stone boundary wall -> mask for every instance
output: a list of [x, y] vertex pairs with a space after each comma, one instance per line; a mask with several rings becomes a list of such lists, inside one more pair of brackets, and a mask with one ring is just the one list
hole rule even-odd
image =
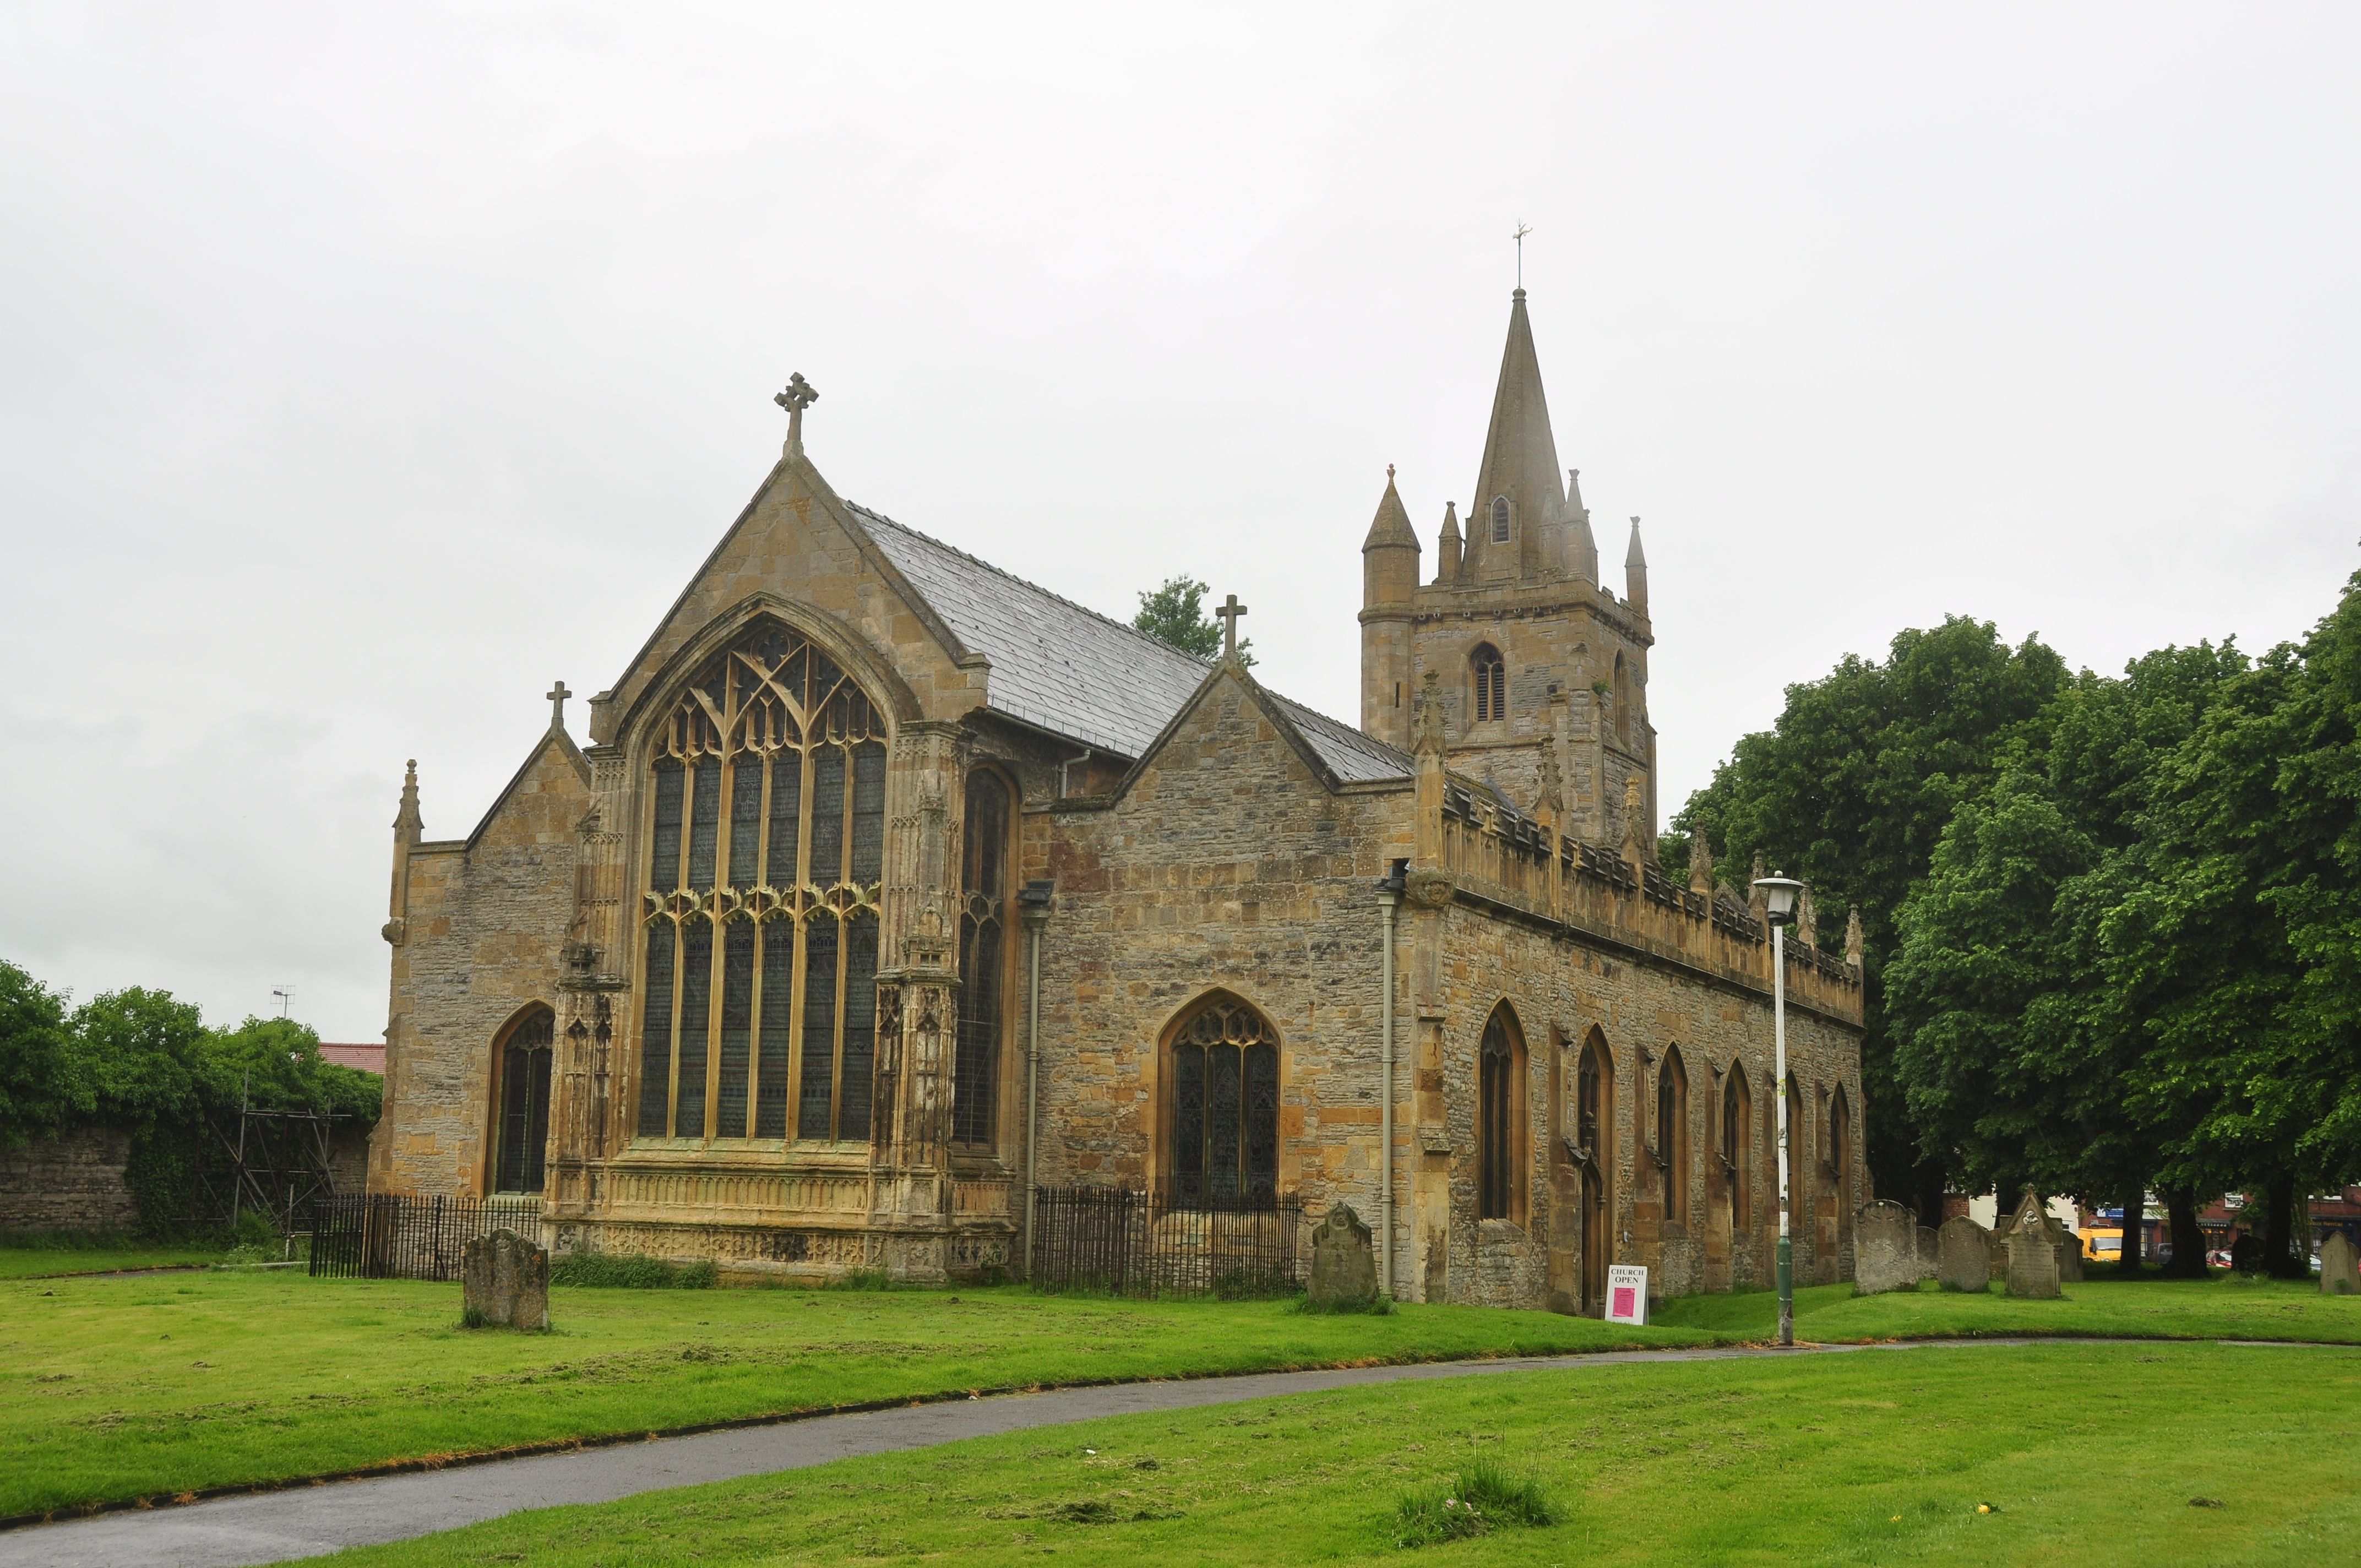
[[[125, 1176], [132, 1146], [127, 1129], [108, 1125], [71, 1127], [61, 1137], [37, 1139], [23, 1149], [0, 1150], [0, 1231], [135, 1231], [141, 1218]], [[338, 1193], [358, 1193], [365, 1189], [368, 1161], [368, 1134], [357, 1128], [337, 1131], [331, 1142], [330, 1172]]]

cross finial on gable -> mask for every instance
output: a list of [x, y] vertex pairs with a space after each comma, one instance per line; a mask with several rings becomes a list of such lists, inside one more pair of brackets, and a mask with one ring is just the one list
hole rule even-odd
[[556, 729], [564, 729], [564, 706], [566, 698], [572, 695], [561, 679], [554, 684], [553, 690], [545, 695], [552, 705], [551, 728]]
[[800, 372], [792, 374], [788, 386], [774, 396], [774, 401], [789, 411], [790, 421], [785, 449], [785, 455], [803, 456], [800, 420], [805, 410], [819, 396]]
[[1212, 613], [1224, 621], [1224, 657], [1234, 659], [1237, 652], [1237, 619], [1248, 612], [1246, 607], [1239, 604], [1234, 593], [1226, 596], [1224, 604], [1215, 608]]

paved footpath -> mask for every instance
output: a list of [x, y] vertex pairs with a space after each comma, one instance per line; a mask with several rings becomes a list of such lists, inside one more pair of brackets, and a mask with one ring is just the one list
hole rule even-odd
[[[844, 1458], [895, 1452], [1038, 1427], [1133, 1413], [1171, 1410], [1399, 1381], [1549, 1369], [1606, 1369], [1640, 1364], [1825, 1353], [1872, 1346], [1810, 1346], [1798, 1351], [1737, 1349], [1618, 1353], [1300, 1372], [1118, 1385], [902, 1407], [885, 1410], [783, 1420], [778, 1423], [326, 1485], [233, 1496], [178, 1508], [125, 1511], [0, 1533], [0, 1568], [239, 1568], [423, 1536], [531, 1508], [610, 1501], [642, 1492], [807, 1467]], [[1990, 1340], [1950, 1343], [1993, 1345], [2039, 1342]]]

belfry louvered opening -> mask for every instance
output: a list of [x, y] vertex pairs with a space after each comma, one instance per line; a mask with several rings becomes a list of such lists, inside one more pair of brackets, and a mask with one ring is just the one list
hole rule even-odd
[[697, 674], [655, 737], [643, 836], [648, 869], [643, 898], [640, 1136], [697, 1139], [862, 1140], [869, 1135], [885, 788], [885, 723], [869, 699], [823, 652], [785, 625], [764, 620]]

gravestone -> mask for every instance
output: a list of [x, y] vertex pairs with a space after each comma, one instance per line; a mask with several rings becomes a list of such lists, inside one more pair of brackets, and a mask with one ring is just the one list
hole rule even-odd
[[1920, 1264], [1916, 1217], [1908, 1208], [1890, 1201], [1876, 1201], [1859, 1211], [1856, 1217], [1854, 1242], [1854, 1281], [1857, 1294], [1867, 1295], [1915, 1288], [1925, 1273]]
[[1349, 1205], [1342, 1202], [1334, 1205], [1313, 1234], [1308, 1297], [1314, 1307], [1347, 1309], [1370, 1305], [1378, 1291], [1371, 1232]]
[[548, 1260], [545, 1249], [504, 1228], [465, 1242], [461, 1252], [465, 1306], [478, 1313], [485, 1324], [537, 1331], [547, 1329]]
[[2321, 1247], [2321, 1290], [2324, 1295], [2361, 1295], [2361, 1270], [2356, 1270], [2356, 1247], [2345, 1232], [2332, 1232]]
[[1976, 1294], [1987, 1293], [1992, 1278], [1993, 1243], [1988, 1230], [1964, 1214], [1947, 1220], [1938, 1230], [1937, 1277], [1943, 1288]]
[[2059, 1275], [2057, 1248], [2044, 1226], [2034, 1225], [2012, 1232], [2007, 1244], [2009, 1265], [2005, 1289], [2010, 1297], [2054, 1299], [2061, 1295]]
[[[2056, 1254], [2055, 1274], [2061, 1282], [2077, 1283], [2082, 1280], [2081, 1238], [2048, 1212], [2046, 1201], [2031, 1185], [2024, 1187], [2018, 1204], [2009, 1219], [2001, 1224], [1998, 1234], [2004, 1238], [2012, 1236], [2020, 1229], [2038, 1228], [2048, 1236]], [[2004, 1276], [2008, 1265], [2004, 1257], [1995, 1259]]]

